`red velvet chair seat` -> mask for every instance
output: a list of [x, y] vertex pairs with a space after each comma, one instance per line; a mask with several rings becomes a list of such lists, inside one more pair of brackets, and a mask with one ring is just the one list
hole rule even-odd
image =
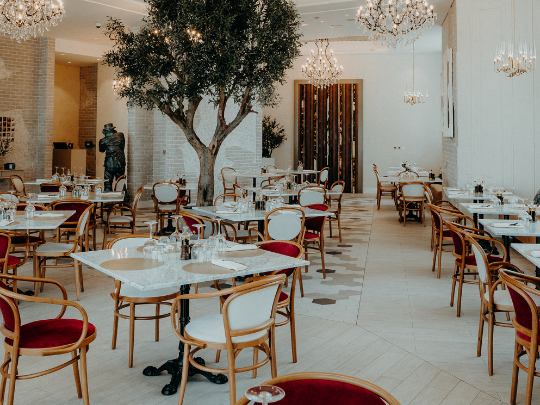
[[317, 239], [320, 237], [317, 234], [306, 231], [304, 235], [304, 239], [307, 240], [313, 239]]
[[20, 263], [21, 261], [21, 259], [15, 256], [9, 255], [8, 258], [8, 264], [7, 262], [8, 267], [11, 267], [16, 265]]
[[450, 230], [444, 230], [443, 233], [443, 237], [451, 237], [451, 233]]
[[[11, 241], [12, 245], [16, 244], [17, 245], [21, 244], [25, 244], [27, 236], [25, 235], [18, 235], [14, 236], [11, 236]], [[35, 236], [30, 236], [29, 239], [29, 243], [38, 243], [42, 241], [41, 237]]]
[[[476, 266], [476, 262], [475, 257], [474, 255], [469, 255], [465, 257], [465, 264], [468, 265], [472, 266]], [[487, 256], [489, 264], [490, 263], [502, 261], [504, 261], [502, 257], [493, 256], [489, 255], [490, 256]], [[456, 259], [456, 263], [460, 264], [460, 259]]]
[[[52, 319], [48, 320], [42, 320], [29, 323], [21, 326], [20, 331], [20, 347], [31, 349], [49, 348], [67, 345], [77, 342], [81, 335], [83, 325], [83, 321], [72, 319]], [[86, 337], [95, 333], [96, 329], [93, 324], [89, 323]], [[12, 345], [13, 341], [7, 338], [4, 340], [8, 345]]]
[[279, 401], [279, 405], [327, 405], [331, 404], [348, 405], [385, 405], [386, 403], [377, 395], [361, 387], [351, 384], [336, 381], [312, 379], [289, 381], [275, 384], [285, 391], [285, 395], [283, 399]]

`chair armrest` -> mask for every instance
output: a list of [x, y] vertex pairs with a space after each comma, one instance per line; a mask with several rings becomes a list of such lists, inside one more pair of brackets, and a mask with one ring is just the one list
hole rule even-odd
[[250, 243], [251, 243], [252, 239], [252, 232], [258, 235], [259, 238], [264, 241], [265, 239], [264, 237], [257, 229], [253, 228], [249, 228], [248, 231], [248, 235]]

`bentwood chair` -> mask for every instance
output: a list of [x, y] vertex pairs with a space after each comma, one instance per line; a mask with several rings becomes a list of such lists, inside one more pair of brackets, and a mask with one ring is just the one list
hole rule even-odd
[[[72, 243], [57, 243], [49, 242], [41, 245], [34, 250], [34, 263], [35, 267], [34, 272], [38, 277], [45, 277], [46, 268], [74, 268], [77, 300], [80, 300], [80, 292], [84, 290], [83, 282], [82, 265], [75, 259], [71, 258], [71, 254], [82, 250], [84, 240], [88, 238], [88, 224], [94, 206], [88, 206], [81, 214], [78, 221], [75, 233], [75, 237]], [[58, 260], [67, 260], [71, 262], [67, 264], [58, 264]], [[54, 260], [54, 264], [47, 264], [47, 260]], [[38, 292], [37, 283], [36, 284], [35, 295], [37, 296]], [[43, 291], [43, 283], [40, 290]]]
[[[285, 275], [274, 275], [265, 277], [253, 282], [219, 291], [200, 294], [184, 294], [175, 299], [171, 312], [171, 320], [174, 332], [184, 345], [183, 364], [214, 373], [227, 373], [229, 381], [230, 405], [236, 404], [236, 373], [254, 370], [268, 363], [271, 365], [271, 374], [274, 379], [277, 375], [275, 340], [275, 323], [277, 307], [282, 287], [285, 279]], [[229, 295], [223, 306], [222, 314], [208, 315], [193, 319], [188, 323], [183, 331], [178, 323], [178, 319], [182, 300], [189, 300], [220, 297], [224, 295]], [[227, 350], [227, 369], [220, 369], [202, 366], [195, 361], [194, 357], [201, 349]], [[254, 348], [253, 365], [236, 368], [236, 358], [240, 351], [247, 348]], [[182, 405], [188, 377], [189, 367], [183, 366], [178, 405]], [[266, 356], [264, 360], [258, 361], [258, 351], [263, 352]]]
[[[144, 187], [140, 187], [137, 191], [131, 206], [125, 204], [127, 203], [114, 204], [108, 212], [103, 233], [103, 243], [102, 248], [105, 248], [107, 241], [107, 236], [110, 234], [128, 233], [135, 234], [136, 224], [136, 212], [138, 203], [144, 191]], [[123, 215], [125, 211], [127, 215]]]
[[26, 195], [25, 185], [23, 179], [18, 175], [13, 174], [10, 177], [13, 189], [14, 190], [19, 194], [24, 195]]
[[158, 222], [158, 226], [156, 230], [156, 235], [161, 234], [164, 227], [164, 220], [171, 218], [172, 215], [178, 215], [181, 200], [180, 197], [180, 190], [177, 184], [172, 182], [158, 182], [153, 185], [153, 191], [152, 198], [156, 215], [156, 221]]
[[[450, 231], [454, 246], [454, 250], [453, 254], [456, 259], [452, 280], [452, 285], [450, 305], [452, 307], [454, 302], [456, 283], [458, 286], [458, 291], [456, 307], [457, 311], [457, 316], [460, 317], [461, 313], [462, 290], [464, 284], [480, 284], [476, 278], [478, 274], [477, 264], [475, 255], [471, 253], [470, 245], [466, 237], [467, 234], [473, 234], [487, 236], [491, 245], [491, 249], [487, 256], [488, 263], [503, 262], [507, 262], [507, 254], [504, 248], [502, 257], [493, 255], [497, 245], [502, 245], [499, 241], [491, 238], [487, 232], [454, 222], [445, 221], [445, 224]], [[473, 279], [468, 278], [473, 276]]]
[[20, 195], [17, 194], [19, 193], [3, 193], [1, 194], [0, 195], [0, 199], [6, 201], [10, 202], [12, 201], [16, 203], [19, 203], [19, 197], [23, 197]]
[[[445, 210], [435, 205], [428, 203], [427, 205], [430, 210], [432, 218], [431, 250], [434, 252], [433, 257], [432, 271], [435, 271], [436, 262], [438, 262], [437, 278], [441, 278], [441, 270], [442, 252], [453, 252], [453, 249], [444, 249], [444, 247], [449, 245], [453, 247], [452, 237], [450, 232], [445, 225], [445, 221], [448, 217]], [[450, 242], [446, 244], [446, 246], [444, 242]]]
[[327, 186], [329, 172], [329, 168], [328, 167], [324, 167], [326, 168], [321, 169], [319, 173], [317, 184], [318, 186], [326, 188]]
[[394, 201], [397, 207], [397, 188], [395, 185], [381, 182], [380, 177], [375, 163], [373, 169], [376, 176], [377, 184], [377, 193], [376, 197], [377, 201], [377, 209], [380, 210], [381, 197], [385, 196], [391, 196]]
[[[330, 206], [330, 211], [333, 215], [327, 218], [328, 223], [329, 227], [329, 234], [332, 239], [332, 222], [337, 222], [338, 225], [339, 237], [340, 242], [342, 242], [341, 225], [340, 217], [341, 213], [341, 204], [345, 183], [344, 181], [337, 181], [332, 184], [329, 190], [335, 192], [340, 192], [339, 196], [331, 195], [327, 195], [327, 199], [326, 203]], [[336, 205], [332, 206], [333, 202]]]
[[[488, 323], [488, 371], [489, 375], [493, 375], [493, 340], [494, 326], [508, 327], [513, 328], [512, 323], [496, 321], [496, 312], [503, 312], [507, 314], [514, 311], [511, 297], [508, 290], [504, 289], [504, 285], [498, 277], [498, 273], [502, 269], [514, 271], [523, 274], [523, 272], [516, 266], [508, 262], [497, 262], [489, 263], [487, 256], [478, 242], [481, 240], [490, 240], [490, 238], [480, 235], [470, 234], [466, 234], [466, 239], [471, 245], [472, 250], [476, 260], [479, 277], [480, 297], [481, 301], [480, 318], [477, 349], [477, 357], [481, 356], [482, 343], [484, 323]], [[535, 304], [540, 305], [540, 297], [538, 297]], [[499, 285], [502, 289], [498, 289]]]
[[407, 212], [417, 212], [420, 217], [423, 226], [425, 226], [425, 210], [424, 205], [426, 198], [427, 188], [423, 182], [402, 182], [397, 185], [398, 201], [398, 208], [400, 220], [406, 227], [407, 219]]
[[[538, 300], [540, 300], [540, 279], [532, 276], [530, 276], [507, 270], [499, 270], [499, 277], [508, 289], [516, 315], [512, 319], [512, 323], [515, 329], [515, 343], [510, 401], [512, 405], [516, 403], [519, 368], [527, 373], [527, 380], [525, 401], [525, 405], [532, 405], [532, 396], [534, 377], [540, 377], [540, 372], [536, 371], [536, 361], [538, 360], [540, 348], [540, 334], [538, 306]], [[526, 358], [526, 365], [521, 360], [522, 356]]]
[[55, 193], [59, 192], [59, 190], [62, 184], [60, 183], [41, 183], [40, 186], [40, 192], [45, 193], [51, 193], [49, 192]]
[[325, 204], [327, 200], [326, 191], [323, 187], [317, 186], [309, 186], [299, 190], [297, 196], [298, 200], [298, 204], [302, 206], [306, 206], [314, 204]]
[[[76, 212], [56, 229], [56, 240], [60, 243], [65, 235], [66, 239], [66, 242], [70, 243], [70, 234], [75, 233], [80, 217], [85, 210], [89, 207], [93, 208], [87, 226], [88, 232], [92, 231], [92, 235], [93, 249], [96, 250], [96, 238], [97, 230], [95, 206], [92, 202], [76, 199], [66, 199], [55, 201], [51, 205], [52, 211], [65, 210], [73, 210]], [[89, 250], [89, 238], [86, 238], [86, 249]]]
[[226, 193], [235, 192], [235, 189], [234, 185], [237, 184], [237, 180], [236, 171], [234, 168], [230, 167], [224, 167], [221, 171], [223, 186], [223, 192]]
[[[318, 372], [304, 372], [281, 376], [265, 382], [260, 385], [271, 386], [276, 386], [282, 388], [285, 392], [284, 398], [277, 402], [280, 405], [315, 405], [324, 404], [357, 405], [361, 404], [370, 405], [401, 405], [391, 394], [379, 387], [369, 382], [353, 377], [338, 374]], [[236, 405], [247, 405], [251, 402], [244, 396], [238, 401]]]
[[[94, 325], [89, 323], [87, 314], [82, 306], [67, 300], [66, 290], [59, 282], [48, 279], [13, 276], [5, 276], [1, 278], [21, 281], [53, 284], [59, 288], [62, 295], [62, 299], [35, 297], [14, 293], [9, 290], [4, 282], [0, 280], [0, 310], [3, 316], [3, 322], [0, 327], [0, 331], [5, 337], [4, 347], [5, 353], [4, 362], [0, 368], [1, 379], [0, 394], [0, 404], [4, 404], [5, 390], [9, 379], [9, 385], [7, 400], [7, 405], [13, 405], [16, 381], [38, 377], [49, 374], [71, 365], [73, 369], [78, 397], [83, 399], [84, 405], [89, 405], [86, 356], [90, 343], [94, 341], [97, 333]], [[24, 364], [19, 364], [19, 357], [24, 356], [34, 356], [42, 357], [71, 354], [71, 359], [50, 369], [20, 376], [19, 370]], [[22, 301], [39, 304], [43, 307], [48, 304], [61, 306], [60, 312], [54, 319], [44, 319], [22, 324], [17, 302]], [[68, 306], [78, 311], [82, 320], [63, 318]]]
[[127, 176], [125, 175], [121, 175], [123, 176], [118, 177], [115, 182], [113, 186], [113, 191], [117, 192], [121, 192], [124, 191], [124, 188], [127, 184]]
[[[326, 218], [326, 216], [322, 216], [318, 217], [314, 217], [306, 218], [304, 223], [305, 227], [304, 238], [304, 248], [306, 261], [308, 259], [308, 254], [320, 253], [322, 265], [323, 278], [326, 278], [326, 273], [324, 257], [324, 229]], [[313, 204], [305, 207], [306, 208], [326, 212], [330, 209], [327, 204]], [[306, 264], [305, 268], [305, 272], [308, 272], [308, 267]]]
[[[10, 255], [11, 249], [11, 237], [9, 233], [5, 231], [0, 231], [0, 266], [2, 266], [2, 275], [8, 275], [8, 272], [12, 272], [13, 275], [17, 275], [17, 268], [21, 266], [23, 262], [20, 258], [14, 255]], [[17, 291], [17, 284], [16, 280], [12, 280], [12, 287], [14, 291]], [[26, 262], [26, 256], [24, 260]]]
[[[159, 341], [159, 320], [170, 316], [170, 312], [161, 315], [161, 305], [171, 306], [172, 302], [166, 302], [176, 298], [181, 294], [178, 288], [172, 287], [142, 291], [122, 282], [114, 279], [115, 289], [111, 296], [114, 301], [114, 318], [112, 340], [112, 349], [116, 348], [119, 318], [125, 319], [129, 319], [129, 349], [128, 366], [133, 367], [134, 344], [135, 322], [142, 320], [155, 320], [155, 342]], [[137, 247], [141, 247], [148, 240], [148, 236], [135, 234], [117, 237], [109, 242], [107, 246], [108, 249], [116, 248]], [[155, 315], [136, 315], [136, 307], [142, 305], [155, 305]], [[121, 313], [125, 308], [129, 308], [129, 316]]]

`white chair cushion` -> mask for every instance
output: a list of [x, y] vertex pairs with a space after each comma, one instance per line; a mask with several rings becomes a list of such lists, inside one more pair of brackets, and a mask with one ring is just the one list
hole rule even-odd
[[[193, 320], [187, 325], [185, 331], [192, 337], [204, 341], [218, 343], [226, 343], [223, 319], [223, 314], [204, 316]], [[263, 337], [268, 331], [264, 330], [251, 334], [232, 338], [232, 342], [235, 343], [250, 341]]]
[[122, 216], [118, 215], [120, 216], [110, 216], [109, 218], [109, 222], [112, 223], [131, 223], [133, 220], [134, 219], [130, 216]]
[[[493, 296], [495, 305], [506, 306], [512, 306], [513, 308], [513, 303], [511, 299], [511, 297], [508, 290], [495, 290]], [[540, 304], [540, 297], [536, 296], [531, 296], [531, 297], [538, 307]], [[489, 294], [487, 291], [484, 295], [484, 297], [489, 303]]]
[[69, 244], [61, 243], [49, 243], [51, 242], [43, 244], [36, 248], [36, 252], [45, 253], [65, 253], [70, 251], [73, 247], [73, 243]]
[[175, 211], [176, 209], [176, 204], [160, 204], [158, 207], [160, 211]]
[[133, 298], [146, 298], [159, 297], [166, 296], [172, 294], [179, 293], [179, 289], [175, 287], [171, 287], [158, 289], [155, 289], [144, 291], [137, 289], [129, 285], [123, 283], [120, 290], [120, 295], [123, 296]]

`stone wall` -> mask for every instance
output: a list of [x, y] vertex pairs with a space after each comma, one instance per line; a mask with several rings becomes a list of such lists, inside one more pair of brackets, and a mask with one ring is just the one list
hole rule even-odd
[[[80, 70], [80, 98], [79, 121], [79, 148], [84, 149], [86, 140], [95, 142], [97, 126], [97, 89], [98, 69], [97, 64], [93, 66], [83, 67]], [[87, 149], [86, 162], [86, 174], [92, 176], [96, 176], [96, 147]]]
[[[442, 25], [442, 54], [444, 58], [446, 50], [451, 48], [453, 52], [453, 101], [455, 110], [454, 119], [454, 138], [449, 138], [443, 137], [443, 184], [446, 186], [456, 186], [458, 181], [458, 128], [457, 111], [458, 107], [457, 100], [457, 63], [459, 56], [457, 52], [457, 33], [456, 10], [456, 3], [454, 1]], [[441, 94], [443, 91], [443, 84], [444, 78], [441, 77]], [[441, 102], [441, 109], [444, 107]]]
[[[8, 78], [0, 80], [0, 85], [2, 89], [0, 100], [0, 115], [16, 118], [15, 137], [11, 151], [5, 156], [0, 158], [0, 166], [9, 161], [15, 163], [17, 169], [24, 169], [24, 179], [34, 179], [38, 177], [50, 176], [52, 172], [52, 155], [54, 92], [55, 40], [50, 38], [39, 38], [18, 43], [4, 36], [0, 36], [0, 56], [4, 61], [7, 70], [12, 72]], [[0, 187], [5, 190], [8, 186], [8, 182], [4, 180], [0, 183]]]

